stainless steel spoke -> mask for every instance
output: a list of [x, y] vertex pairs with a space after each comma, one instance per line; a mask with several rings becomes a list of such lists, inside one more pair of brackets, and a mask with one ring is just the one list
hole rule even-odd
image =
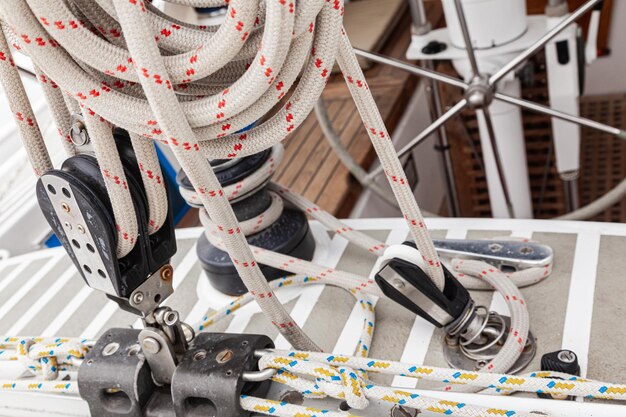
[[481, 110], [483, 114], [488, 132], [489, 140], [491, 144], [498, 176], [500, 181], [508, 213], [510, 218], [514, 218], [514, 211], [507, 184], [496, 138], [489, 107], [486, 107]]
[[461, 0], [455, 0], [455, 5], [458, 18], [465, 44], [468, 58], [473, 73], [473, 77], [478, 77], [480, 74], [476, 57], [468, 27], [465, 14]]
[[626, 139], [626, 131], [598, 122], [579, 116], [575, 116], [532, 102], [519, 98], [500, 93], [496, 93], [494, 96], [495, 99], [532, 111], [538, 113], [543, 114], [583, 126], [598, 130], [621, 138]]
[[489, 81], [492, 86], [503, 78], [512, 70], [537, 52], [556, 36], [563, 30], [593, 8], [597, 4], [603, 0], [590, 0], [561, 22], [534, 44], [528, 48], [490, 77]]
[[[450, 147], [447, 132], [445, 126], [441, 125], [437, 131], [439, 151], [441, 155], [444, 168], [444, 172], [447, 194], [447, 198], [449, 213], [450, 217], [460, 217], [460, 210], [452, 160], [450, 152]], [[430, 88], [430, 107], [432, 120], [436, 120], [442, 116], [443, 108], [438, 85], [434, 80], [429, 80]], [[431, 70], [434, 66], [433, 61], [427, 61], [423, 63]]]
[[[468, 105], [467, 99], [463, 99], [443, 114], [440, 118], [436, 120], [423, 131], [415, 138], [412, 140], [398, 152], [399, 159], [441, 127], [449, 120], [465, 109]], [[384, 172], [381, 165], [368, 174], [368, 179], [372, 179]]]
[[375, 62], [391, 66], [414, 74], [428, 78], [464, 89], [469, 86], [461, 80], [430, 70], [389, 57], [355, 48], [354, 49], [356, 55], [363, 57]]

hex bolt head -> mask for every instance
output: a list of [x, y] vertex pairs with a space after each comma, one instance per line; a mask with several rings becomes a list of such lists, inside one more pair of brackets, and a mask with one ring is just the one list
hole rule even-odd
[[503, 248], [504, 247], [500, 244], [496, 243], [493, 243], [488, 246], [490, 251], [496, 253], [496, 252], [500, 252]]
[[143, 340], [142, 345], [143, 350], [147, 353], [154, 354], [158, 353], [160, 351], [161, 347], [160, 343], [155, 339], [151, 337], [148, 337]]
[[136, 305], [141, 304], [144, 299], [144, 294], [141, 292], [135, 292], [137, 293], [133, 294], [132, 299], [131, 298], [132, 303]]
[[225, 349], [217, 354], [216, 357], [216, 361], [221, 364], [227, 363], [228, 362], [232, 359], [234, 355], [232, 351], [228, 349]]
[[120, 346], [117, 342], [113, 342], [106, 345], [103, 350], [102, 353], [103, 356], [110, 356], [117, 352]]

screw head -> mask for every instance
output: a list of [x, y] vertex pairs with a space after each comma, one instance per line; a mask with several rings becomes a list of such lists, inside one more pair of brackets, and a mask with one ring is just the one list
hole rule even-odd
[[396, 280], [393, 280], [392, 284], [396, 289], [401, 290], [405, 288], [405, 282], [399, 279], [394, 279]]
[[116, 342], [113, 342], [106, 345], [103, 350], [102, 353], [103, 356], [110, 356], [114, 354], [119, 349], [120, 345]]
[[206, 358], [207, 354], [208, 353], [204, 350], [198, 350], [193, 356], [193, 360], [196, 361], [204, 360]]
[[163, 320], [166, 325], [171, 326], [172, 326], [178, 322], [179, 317], [178, 313], [174, 311], [167, 312], [164, 316]]
[[66, 212], [69, 213], [71, 211], [70, 207], [67, 203], [63, 202], [61, 205], [62, 209]]
[[221, 364], [223, 364], [229, 362], [233, 357], [234, 356], [232, 351], [228, 349], [225, 349], [217, 354], [216, 357], [216, 361]]
[[283, 402], [296, 405], [302, 405], [304, 402], [304, 396], [300, 392], [292, 390], [290, 390], [283, 393], [280, 397], [280, 401]]
[[158, 353], [160, 351], [161, 347], [160, 343], [155, 339], [151, 337], [148, 337], [143, 340], [142, 345], [143, 350], [147, 353], [154, 354]]
[[141, 304], [144, 299], [144, 294], [141, 292], [135, 292], [137, 293], [133, 294], [132, 299], [131, 298], [132, 303], [136, 305]]
[[520, 253], [525, 255], [532, 254], [534, 252], [533, 248], [528, 246], [525, 246], [520, 249]]
[[76, 120], [72, 125], [70, 131], [70, 138], [75, 145], [79, 146], [83, 146], [89, 142], [89, 137], [85, 125], [80, 121]]
[[86, 233], [85, 232], [85, 230], [84, 226], [83, 226], [79, 224], [77, 227], [77, 230], [82, 234]]
[[574, 352], [567, 350], [563, 350], [558, 353], [557, 358], [561, 361], [565, 363], [573, 363], [577, 358], [576, 354]]
[[172, 279], [173, 275], [173, 269], [171, 265], [165, 265], [161, 270], [161, 279], [164, 281], [168, 281]]
[[496, 252], [500, 252], [503, 248], [504, 247], [500, 244], [496, 243], [493, 243], [488, 246], [490, 251], [496, 253]]

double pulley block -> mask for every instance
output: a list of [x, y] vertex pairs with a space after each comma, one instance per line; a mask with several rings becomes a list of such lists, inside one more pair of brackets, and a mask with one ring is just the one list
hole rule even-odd
[[133, 249], [122, 258], [117, 258], [116, 251], [119, 236], [109, 196], [96, 158], [88, 154], [81, 154], [68, 158], [59, 169], [50, 170], [41, 176], [36, 187], [39, 204], [45, 217], [77, 268], [87, 285], [94, 289], [102, 291], [124, 309], [143, 316], [147, 315], [172, 293], [172, 269], [168, 262], [177, 250], [171, 209], [168, 209], [167, 219], [161, 228], [153, 234], [148, 234], [148, 203], [138, 164], [127, 133], [120, 129], [115, 129], [114, 134], [116, 144], [124, 170], [135, 213], [127, 213], [136, 217], [138, 226], [138, 234]]
[[[263, 180], [255, 181], [258, 185], [244, 192], [238, 187], [247, 181], [254, 175], [259, 175], [259, 171], [265, 171], [271, 159], [276, 159], [275, 147], [243, 158], [220, 160], [211, 160], [210, 163], [221, 185], [225, 190], [234, 213], [239, 222], [257, 218], [269, 209], [273, 199], [281, 197], [269, 190], [267, 186], [271, 178], [271, 174], [261, 174]], [[285, 204], [281, 213], [273, 222], [269, 223], [264, 219], [265, 224], [259, 231], [245, 237], [250, 245], [307, 260], [312, 260], [315, 247], [315, 241], [305, 214], [297, 208]], [[221, 292], [230, 295], [243, 295], [247, 290], [228, 254], [214, 245], [202, 233], [197, 244], [197, 255], [211, 285]], [[260, 263], [260, 269], [268, 281], [285, 276], [287, 272]], [[194, 192], [193, 186], [183, 170], [178, 173], [177, 182], [182, 189]], [[227, 191], [234, 189], [234, 193]]]

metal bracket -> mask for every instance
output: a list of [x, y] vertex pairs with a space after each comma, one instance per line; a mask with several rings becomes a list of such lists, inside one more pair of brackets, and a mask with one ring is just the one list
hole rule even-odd
[[154, 381], [158, 385], [163, 385], [170, 384], [177, 365], [177, 359], [172, 345], [169, 341], [168, 336], [161, 330], [153, 327], [149, 327], [142, 330], [138, 335], [138, 339], [145, 357], [150, 367]]
[[132, 292], [129, 298], [129, 302], [131, 307], [139, 311], [145, 317], [152, 313], [163, 301], [173, 293], [173, 269], [171, 265], [167, 264], [160, 268], [157, 272], [153, 274], [143, 283]]

